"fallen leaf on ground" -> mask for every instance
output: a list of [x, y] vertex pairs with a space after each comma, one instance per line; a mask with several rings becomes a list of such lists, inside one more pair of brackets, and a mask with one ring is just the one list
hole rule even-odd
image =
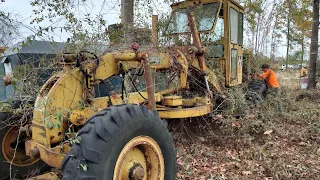
[[254, 114], [250, 114], [249, 116], [248, 114], [248, 118], [251, 120], [254, 120], [255, 119], [255, 115]]
[[266, 135], [271, 134], [273, 131], [274, 130], [268, 130], [263, 133]]
[[215, 118], [219, 119], [223, 119], [223, 116], [220, 114], [219, 114], [215, 116], [217, 117]]
[[304, 142], [299, 142], [301, 143], [297, 143], [302, 146], [307, 146], [308, 144]]
[[241, 124], [240, 123], [235, 121], [236, 122], [232, 122], [232, 127], [241, 127]]
[[199, 139], [201, 142], [205, 142], [206, 141], [204, 137], [199, 137]]
[[250, 171], [243, 171], [242, 174], [245, 175], [249, 175], [253, 173]]

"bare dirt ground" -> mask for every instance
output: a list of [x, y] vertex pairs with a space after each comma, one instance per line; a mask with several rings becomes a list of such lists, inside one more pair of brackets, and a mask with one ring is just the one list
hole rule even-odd
[[[273, 99], [268, 99], [256, 107], [251, 108], [245, 107], [245, 103], [235, 104], [232, 106], [240, 106], [241, 109], [245, 109], [245, 115], [237, 118], [229, 111], [223, 112], [217, 112], [207, 117], [196, 119], [178, 120], [169, 123], [173, 132], [177, 149], [177, 158], [178, 170], [177, 179], [203, 180], [228, 179], [242, 179], [246, 180], [251, 179], [263, 180], [272, 179], [320, 179], [320, 92], [317, 91], [299, 90], [299, 73], [295, 72], [277, 72], [282, 89], [281, 90], [281, 99], [283, 108], [285, 112], [283, 116], [279, 116], [276, 112], [275, 104]], [[238, 102], [238, 100], [232, 100], [233, 103]]]

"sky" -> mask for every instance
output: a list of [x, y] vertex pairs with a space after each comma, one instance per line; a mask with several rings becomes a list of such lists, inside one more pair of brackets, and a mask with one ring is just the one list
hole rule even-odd
[[[37, 24], [32, 26], [30, 23], [35, 16], [32, 11], [35, 8], [30, 5], [30, 0], [5, 0], [5, 2], [0, 3], [0, 10], [4, 10], [5, 12], [9, 12], [17, 15], [19, 21], [23, 23], [24, 27], [22, 27], [20, 31], [22, 37], [17, 40], [20, 41], [24, 39], [34, 33], [29, 29], [36, 28]], [[105, 2], [104, 5], [102, 0], [89, 0], [89, 6], [83, 7], [80, 8], [80, 11], [84, 13], [89, 13], [93, 16], [99, 13], [103, 14], [104, 19], [108, 25], [109, 24], [119, 23], [120, 21], [119, 16], [120, 18], [120, 3], [116, 0], [106, 0], [106, 4]], [[68, 33], [57, 30], [53, 35], [55, 41], [60, 42], [66, 41], [70, 36]], [[65, 22], [57, 18], [53, 25], [58, 27], [63, 26], [64, 23]], [[40, 26], [45, 27], [52, 25], [52, 23], [48, 21], [45, 21], [39, 24]]]

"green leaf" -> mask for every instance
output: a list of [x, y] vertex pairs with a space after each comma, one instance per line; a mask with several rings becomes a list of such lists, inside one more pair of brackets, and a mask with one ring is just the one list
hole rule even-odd
[[87, 171], [88, 167], [87, 168], [87, 164], [80, 164], [82, 163], [79, 164], [84, 171]]

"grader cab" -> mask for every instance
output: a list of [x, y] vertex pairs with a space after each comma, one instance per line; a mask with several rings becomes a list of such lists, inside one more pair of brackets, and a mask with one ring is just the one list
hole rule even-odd
[[[64, 54], [60, 62], [63, 70], [55, 74], [43, 85], [35, 102], [31, 123], [26, 123], [19, 130], [20, 124], [9, 129], [2, 137], [2, 152], [4, 160], [12, 164], [12, 169], [7, 164], [0, 166], [2, 177], [14, 173], [19, 177], [25, 176], [27, 171], [36, 168], [42, 170], [46, 169], [45, 164], [55, 168], [62, 168], [64, 179], [175, 179], [176, 169], [176, 156], [172, 137], [167, 128], [167, 123], [164, 119], [188, 118], [206, 115], [212, 112], [214, 106], [212, 100], [214, 95], [223, 93], [223, 86], [229, 87], [242, 83], [243, 8], [233, 0], [189, 0], [184, 2], [180, 2], [172, 5], [172, 17], [168, 27], [175, 45], [168, 47], [165, 52], [159, 52], [155, 38], [153, 47], [146, 51], [140, 50], [138, 43], [132, 43], [131, 49], [103, 54], [99, 57], [92, 53], [86, 51]], [[53, 173], [48, 173], [35, 178], [42, 179], [53, 179], [58, 177]], [[218, 79], [217, 71], [224, 73], [225, 79], [224, 86]], [[121, 86], [117, 88], [113, 87], [112, 82], [116, 79], [121, 80]], [[152, 37], [158, 37], [158, 32], [154, 28]], [[98, 91], [105, 91], [104, 96]]]
[[[236, 85], [241, 84], [242, 80], [243, 43], [243, 9], [239, 4], [232, 0], [223, 0], [219, 1], [188, 1], [172, 5], [173, 13], [172, 20], [173, 18], [172, 29], [172, 35], [179, 35], [177, 36], [185, 35], [184, 39], [187, 39], [187, 42], [191, 40], [188, 39], [192, 33], [188, 23], [188, 12], [194, 12], [197, 24], [200, 40], [202, 44], [206, 49], [206, 65], [209, 66], [215, 63], [220, 65], [220, 70], [224, 72], [225, 78], [225, 86], [229, 87]], [[195, 38], [193, 44], [197, 43]], [[182, 37], [177, 37], [176, 39], [181, 38]], [[179, 41], [175, 42], [179, 44]]]

